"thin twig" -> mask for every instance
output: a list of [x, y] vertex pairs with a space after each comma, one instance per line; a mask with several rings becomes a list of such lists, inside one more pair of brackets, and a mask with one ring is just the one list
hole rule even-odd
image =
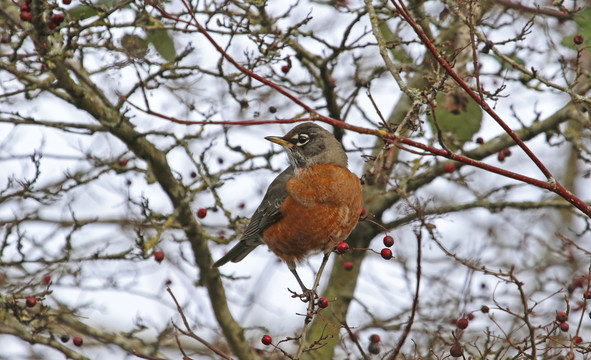
[[192, 338], [196, 340], [204, 345], [216, 354], [223, 358], [229, 360], [234, 359], [229, 355], [225, 353], [208, 342], [194, 333], [191, 328], [181, 307], [176, 298], [168, 286], [167, 291], [169, 293], [173, 300], [181, 317], [187, 331], [183, 331], [183, 330], [174, 325], [181, 333]]
[[[307, 344], [307, 332], [308, 328], [311, 323], [312, 318], [315, 313], [315, 308], [316, 302], [312, 299], [310, 299], [305, 319], [305, 323], [303, 328], [300, 339], [300, 344], [297, 353], [296, 358], [300, 358], [304, 351]], [[322, 263], [315, 278], [314, 284], [312, 290], [315, 294], [319, 285], [320, 279], [327, 263], [331, 253], [325, 253], [323, 258]]]
[[[422, 248], [422, 235], [420, 229], [416, 231], [417, 245], [417, 264], [416, 283], [415, 292], [411, 309], [411, 313], [402, 335], [399, 340], [393, 352], [389, 358], [391, 360], [396, 359], [402, 348], [408, 336], [413, 325], [417, 310], [419, 301], [419, 293], [421, 278], [422, 271], [421, 270]], [[423, 222], [424, 227], [429, 225]]]

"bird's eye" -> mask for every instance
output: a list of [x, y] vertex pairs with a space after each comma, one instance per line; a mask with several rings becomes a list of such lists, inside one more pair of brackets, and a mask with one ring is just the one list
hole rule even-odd
[[310, 137], [306, 134], [299, 134], [297, 137], [297, 146], [302, 146], [306, 144], [310, 139]]

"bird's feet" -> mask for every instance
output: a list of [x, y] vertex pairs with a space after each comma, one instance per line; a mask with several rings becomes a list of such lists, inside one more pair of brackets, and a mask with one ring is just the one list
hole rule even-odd
[[301, 294], [298, 293], [289, 289], [287, 290], [292, 294], [292, 298], [300, 298], [301, 301], [305, 303], [308, 302], [313, 302], [315, 298], [317, 300], [318, 296], [314, 290], [303, 288]]

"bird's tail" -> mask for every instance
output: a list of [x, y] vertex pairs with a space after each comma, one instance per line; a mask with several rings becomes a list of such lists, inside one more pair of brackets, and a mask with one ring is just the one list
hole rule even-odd
[[241, 239], [234, 247], [228, 251], [228, 253], [214, 263], [212, 267], [216, 268], [221, 266], [225, 264], [230, 261], [234, 262], [238, 262], [242, 260], [246, 256], [258, 246], [258, 244], [249, 244], [245, 241]]

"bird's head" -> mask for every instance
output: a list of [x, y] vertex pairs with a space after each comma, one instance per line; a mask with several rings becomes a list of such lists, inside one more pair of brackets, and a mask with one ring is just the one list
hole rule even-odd
[[313, 123], [304, 123], [295, 127], [282, 137], [274, 136], [265, 137], [266, 140], [273, 142], [282, 146], [287, 152], [290, 164], [295, 168], [306, 168], [314, 165], [327, 164], [331, 164], [344, 167], [347, 167], [347, 156], [341, 143], [335, 138], [333, 134], [321, 127]]

